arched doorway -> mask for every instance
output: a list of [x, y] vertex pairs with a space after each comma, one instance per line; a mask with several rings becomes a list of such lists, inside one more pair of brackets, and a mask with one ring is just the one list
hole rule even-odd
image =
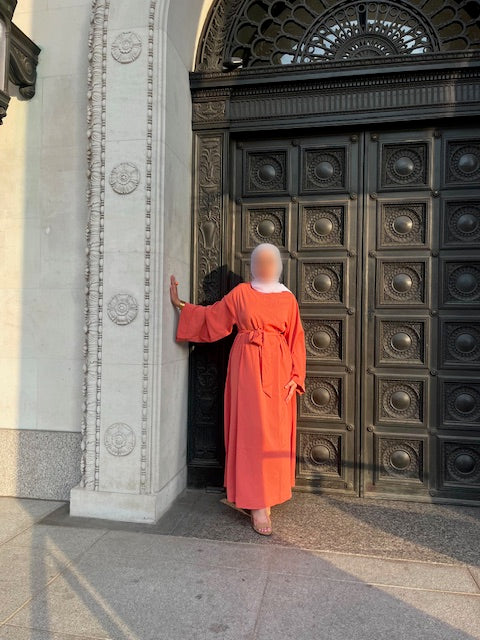
[[[253, 246], [264, 239], [278, 244], [284, 257], [286, 280], [298, 297], [306, 331], [308, 358], [307, 390], [299, 405], [297, 487], [307, 490], [418, 499], [476, 501], [480, 490], [480, 148], [478, 77], [480, 2], [332, 2], [316, 0], [235, 0], [214, 3], [199, 48], [196, 72], [191, 75], [195, 140], [194, 261], [194, 301], [210, 304], [247, 275], [247, 258]], [[229, 343], [195, 347], [192, 351], [189, 466], [191, 484], [221, 483], [223, 458], [221, 393]]]

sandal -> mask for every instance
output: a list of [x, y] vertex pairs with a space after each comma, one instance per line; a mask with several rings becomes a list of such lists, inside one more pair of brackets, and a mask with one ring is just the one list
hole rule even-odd
[[257, 533], [264, 536], [268, 536], [272, 535], [272, 527], [271, 522], [269, 517], [269, 523], [265, 526], [260, 526], [260, 527], [255, 525], [254, 518], [255, 517], [251, 516], [251, 523], [252, 527], [256, 533]]
[[252, 527], [254, 531], [261, 535], [268, 536], [272, 535], [272, 529], [270, 517], [270, 507], [266, 507], [269, 523], [267, 526], [259, 527], [255, 526], [254, 519], [252, 515], [248, 509], [244, 509], [236, 506], [236, 504], [229, 501], [224, 497], [220, 502], [241, 513], [249, 517], [250, 518]]

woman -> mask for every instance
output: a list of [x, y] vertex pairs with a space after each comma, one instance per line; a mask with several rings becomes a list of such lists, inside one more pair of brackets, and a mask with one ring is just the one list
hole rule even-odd
[[305, 366], [306, 360], [304, 334], [297, 302], [291, 291], [279, 281], [282, 273], [282, 262], [278, 248], [270, 244], [259, 244], [251, 254], [251, 282], [239, 284], [221, 300], [209, 306], [201, 306], [183, 302], [179, 298], [175, 276], [171, 278], [170, 294], [173, 305], [181, 310], [177, 334], [177, 341], [212, 342], [231, 334], [234, 323], [238, 330], [229, 358], [225, 392], [224, 429], [226, 454], [224, 482], [228, 501], [238, 510], [249, 509], [254, 530], [261, 535], [271, 535], [270, 507], [290, 499], [295, 481], [296, 393], [304, 394]]

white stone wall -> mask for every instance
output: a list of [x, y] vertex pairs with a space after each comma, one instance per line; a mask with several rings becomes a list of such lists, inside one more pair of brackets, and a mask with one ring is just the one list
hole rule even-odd
[[[2, 328], [0, 334], [0, 452], [0, 493], [64, 497], [78, 477], [78, 457], [81, 410], [85, 240], [84, 233], [87, 216], [86, 199], [86, 89], [90, 0], [19, 0], [13, 21], [41, 47], [36, 97], [28, 102], [13, 97], [0, 133], [0, 295], [3, 301]], [[38, 431], [43, 433], [43, 455], [39, 460]], [[72, 468], [63, 468], [60, 458], [66, 455]], [[15, 430], [26, 432], [21, 438]]]
[[[174, 343], [177, 319], [168, 299], [169, 273], [177, 274], [184, 297], [189, 298], [191, 253], [191, 104], [188, 73], [192, 67], [197, 40], [211, 0], [115, 0], [93, 3], [88, 0], [20, 0], [14, 20], [41, 48], [37, 94], [31, 102], [12, 100], [0, 137], [0, 157], [4, 170], [0, 179], [1, 248], [0, 281], [6, 311], [0, 341], [0, 446], [3, 451], [0, 467], [0, 494], [65, 498], [83, 470], [83, 480], [72, 493], [72, 508], [76, 514], [149, 521], [158, 517], [185, 485], [186, 473], [188, 347]], [[88, 298], [92, 310], [87, 375], [84, 381], [85, 229], [89, 216], [98, 222], [96, 198], [102, 197], [102, 284], [100, 305]], [[131, 323], [116, 322], [108, 314], [108, 303], [118, 294], [133, 296], [138, 314]], [[121, 194], [109, 183], [113, 170], [126, 162], [138, 169], [138, 184], [131, 193]], [[120, 60], [114, 54], [115, 40], [124, 32], [134, 33], [141, 43], [134, 60]], [[95, 50], [95, 97], [87, 101], [88, 56]], [[118, 452], [108, 439], [120, 422], [128, 444]], [[87, 110], [94, 102], [93, 146], [87, 144]], [[83, 440], [88, 454], [79, 462], [83, 401], [85, 405]], [[87, 181], [87, 158], [93, 147], [94, 175]], [[91, 16], [97, 16], [96, 44], [89, 39]], [[98, 264], [89, 283], [98, 296]], [[98, 138], [102, 116], [106, 122], [100, 146]], [[151, 247], [146, 241], [146, 223], [151, 225]], [[94, 195], [87, 207], [86, 192], [90, 189]], [[87, 381], [88, 390], [82, 398], [82, 385]], [[104, 107], [97, 108], [100, 94]]]

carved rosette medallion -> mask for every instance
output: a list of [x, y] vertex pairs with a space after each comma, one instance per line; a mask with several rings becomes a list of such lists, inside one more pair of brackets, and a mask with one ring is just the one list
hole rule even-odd
[[340, 400], [341, 394], [340, 388], [341, 380], [337, 378], [316, 378], [312, 377], [306, 379], [306, 392], [302, 397], [303, 409], [302, 416], [318, 416], [334, 418], [341, 418], [341, 412]]
[[140, 55], [142, 48], [142, 44], [140, 39], [137, 34], [131, 31], [126, 31], [118, 35], [112, 44], [111, 51], [112, 57], [121, 64], [128, 64], [134, 62]]
[[447, 292], [447, 301], [452, 302], [469, 303], [471, 304], [480, 302], [480, 263], [476, 262], [468, 262], [463, 263], [447, 263], [447, 276], [446, 280]]
[[382, 185], [389, 186], [427, 185], [427, 150], [428, 148], [426, 144], [413, 144], [404, 146], [390, 145], [385, 145], [383, 153]]
[[304, 270], [304, 297], [306, 301], [327, 302], [338, 303], [343, 301], [343, 264], [339, 263], [331, 263], [330, 265], [322, 264], [306, 264], [303, 266]]
[[332, 360], [340, 362], [342, 358], [342, 324], [341, 320], [316, 320], [304, 319], [303, 323], [305, 330], [305, 340], [308, 357], [320, 360]]
[[106, 449], [111, 455], [120, 457], [129, 455], [133, 450], [135, 446], [135, 435], [131, 427], [124, 423], [115, 423], [108, 427], [105, 433], [104, 442]]
[[480, 422], [480, 385], [471, 383], [445, 383], [445, 395], [444, 399], [445, 405], [444, 413], [446, 421], [471, 424]]
[[383, 289], [381, 293], [382, 298], [381, 302], [391, 304], [425, 303], [424, 285], [425, 279], [425, 263], [382, 263], [383, 277]]
[[137, 317], [138, 309], [138, 304], [136, 299], [132, 296], [128, 294], [117, 294], [109, 301], [107, 309], [110, 320], [116, 324], [122, 326], [130, 324]]
[[449, 144], [447, 154], [449, 158], [448, 173], [447, 177], [449, 182], [471, 183], [480, 180], [480, 140], [472, 140], [458, 143], [452, 142]]
[[313, 474], [318, 475], [328, 474], [338, 476], [340, 475], [340, 436], [332, 434], [324, 434], [320, 435], [305, 433], [300, 433], [300, 475], [304, 474], [309, 475]]
[[445, 330], [446, 338], [445, 343], [447, 352], [448, 360], [457, 363], [475, 363], [480, 362], [480, 324], [476, 323], [466, 324], [468, 323], [452, 323], [450, 322], [445, 324]]
[[466, 244], [474, 245], [480, 243], [480, 201], [471, 201], [469, 202], [451, 202], [447, 204], [446, 213], [446, 220], [445, 239], [447, 244], [460, 244], [463, 246]]
[[380, 476], [403, 479], [419, 480], [422, 476], [422, 442], [413, 440], [388, 439], [382, 438], [380, 441]]
[[423, 364], [425, 360], [424, 337], [424, 324], [421, 322], [408, 322], [382, 321], [380, 325], [379, 339], [381, 356], [381, 363], [388, 363], [392, 361], [410, 363]]
[[383, 206], [382, 213], [382, 220], [381, 243], [384, 246], [407, 245], [424, 245], [426, 240], [426, 203], [413, 203], [407, 205], [387, 204]]
[[390, 421], [423, 422], [423, 383], [419, 381], [385, 380], [381, 380], [379, 384], [379, 395], [380, 415], [383, 420]]
[[124, 195], [128, 195], [135, 191], [139, 184], [140, 180], [140, 174], [139, 170], [135, 164], [127, 162], [117, 165], [111, 172], [109, 180], [110, 185], [117, 194]]
[[472, 444], [472, 445], [460, 443], [446, 443], [444, 448], [446, 480], [457, 482], [468, 485], [471, 484], [478, 485], [480, 482], [480, 446]]

